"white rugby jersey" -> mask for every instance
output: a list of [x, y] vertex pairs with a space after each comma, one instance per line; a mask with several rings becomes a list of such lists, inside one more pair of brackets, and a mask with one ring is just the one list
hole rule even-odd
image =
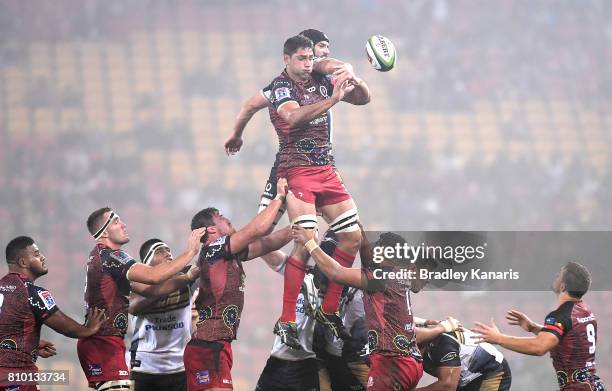
[[132, 371], [153, 374], [170, 374], [184, 371], [183, 354], [186, 345], [191, 337], [191, 301], [192, 293], [189, 286], [172, 293], [141, 314], [131, 317], [132, 334], [130, 350], [126, 352], [127, 360]]

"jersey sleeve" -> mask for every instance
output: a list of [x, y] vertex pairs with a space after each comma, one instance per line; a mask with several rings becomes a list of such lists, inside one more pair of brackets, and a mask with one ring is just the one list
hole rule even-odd
[[560, 341], [565, 334], [571, 330], [572, 325], [571, 316], [571, 312], [573, 307], [570, 305], [564, 305], [548, 314], [545, 319], [544, 325], [541, 331], [553, 333]]
[[441, 335], [435, 340], [435, 343], [430, 343], [431, 352], [430, 356], [434, 366], [437, 367], [457, 367], [461, 366], [460, 355], [459, 357], [460, 346], [458, 342], [451, 338], [443, 335]]
[[230, 242], [230, 236], [224, 236], [219, 238], [207, 246], [204, 260], [210, 265], [214, 265], [217, 261], [229, 258], [231, 257]]
[[372, 270], [366, 268], [362, 268], [362, 279], [364, 279], [362, 286], [365, 286], [365, 291], [369, 293], [378, 292], [382, 292], [385, 290], [386, 286], [385, 280], [381, 278], [376, 278], [375, 275], [377, 270], [384, 270], [381, 268], [379, 268]]
[[102, 269], [116, 279], [126, 278], [127, 273], [131, 266], [135, 264], [136, 262], [130, 255], [125, 252], [121, 250], [113, 251], [109, 249], [103, 249], [100, 254], [102, 263]]
[[37, 320], [41, 323], [54, 313], [59, 309], [52, 295], [47, 289], [33, 285], [28, 286], [28, 299], [30, 307]]
[[260, 90], [260, 94], [267, 100], [270, 101], [271, 99], [271, 97], [272, 83], [269, 84]]
[[292, 101], [297, 102], [297, 98], [295, 97], [295, 93], [293, 87], [289, 81], [280, 79], [278, 79], [273, 81], [271, 85], [270, 98], [271, 102], [277, 110], [284, 104]]

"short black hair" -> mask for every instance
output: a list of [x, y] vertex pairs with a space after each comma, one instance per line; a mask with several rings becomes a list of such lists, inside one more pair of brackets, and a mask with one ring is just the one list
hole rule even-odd
[[18, 236], [10, 241], [7, 246], [5, 251], [6, 255], [6, 260], [7, 264], [15, 264], [17, 263], [22, 251], [26, 249], [29, 246], [35, 244], [34, 240], [30, 237], [26, 236]]
[[562, 281], [565, 285], [565, 290], [571, 297], [579, 299], [589, 290], [591, 282], [591, 276], [588, 270], [581, 264], [574, 262], [569, 262], [563, 267], [564, 271], [562, 277]]
[[144, 242], [141, 246], [139, 251], [140, 261], [143, 262], [145, 257], [153, 245], [160, 242], [164, 242], [161, 240], [156, 238], [152, 238]]
[[216, 208], [212, 207], [208, 207], [196, 213], [193, 217], [191, 223], [191, 231], [199, 228], [214, 226], [213, 216], [218, 215], [220, 211]]
[[111, 207], [103, 207], [96, 210], [90, 214], [87, 220], [87, 228], [91, 235], [94, 235], [100, 228], [103, 224], [102, 217], [105, 213], [112, 211]]
[[305, 36], [301, 35], [297, 35], [290, 38], [285, 41], [283, 49], [283, 53], [290, 56], [295, 53], [298, 49], [303, 48], [308, 48], [313, 49], [314, 46], [312, 40]]
[[325, 41], [329, 43], [329, 39], [326, 35], [326, 34], [319, 30], [313, 29], [306, 29], [299, 33], [299, 35], [302, 35], [310, 39], [315, 45], [320, 42]]

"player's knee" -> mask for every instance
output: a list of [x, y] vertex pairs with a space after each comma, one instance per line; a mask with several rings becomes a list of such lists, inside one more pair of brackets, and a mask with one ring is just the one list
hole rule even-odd
[[314, 215], [302, 215], [297, 217], [293, 219], [292, 224], [293, 225], [297, 225], [306, 229], [316, 229], [317, 227], [317, 216], [313, 214]]
[[99, 382], [95, 384], [95, 391], [130, 391], [132, 388], [132, 384], [133, 384], [132, 380], [113, 380], [111, 381], [105, 381]]
[[356, 208], [352, 208], [337, 216], [334, 220], [329, 223], [329, 229], [335, 232], [341, 245], [345, 249], [352, 249], [357, 252], [361, 243], [361, 232], [358, 223], [359, 217]]

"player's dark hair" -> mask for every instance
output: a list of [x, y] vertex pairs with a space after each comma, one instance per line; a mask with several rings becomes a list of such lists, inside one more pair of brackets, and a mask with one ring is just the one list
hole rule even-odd
[[565, 285], [565, 289], [571, 297], [579, 299], [588, 291], [591, 283], [591, 277], [589, 271], [581, 264], [574, 262], [568, 262], [564, 267], [564, 273], [563, 271], [562, 281]]
[[141, 262], [143, 262], [145, 257], [153, 245], [160, 242], [164, 242], [161, 240], [156, 238], [152, 238], [144, 242], [141, 246], [139, 252], [139, 254]]
[[100, 229], [104, 222], [102, 218], [105, 213], [112, 211], [111, 207], [103, 207], [96, 210], [90, 214], [87, 220], [87, 228], [91, 235], [93, 235]]
[[8, 244], [5, 251], [6, 255], [6, 260], [7, 264], [15, 264], [17, 263], [22, 251], [26, 249], [29, 246], [35, 243], [31, 237], [25, 236], [20, 236], [11, 240]]
[[199, 228], [214, 226], [213, 217], [214, 216], [219, 214], [219, 210], [213, 207], [209, 207], [196, 213], [193, 217], [191, 223], [191, 231]]
[[295, 53], [299, 49], [304, 48], [308, 48], [313, 49], [313, 42], [308, 38], [302, 35], [297, 35], [290, 38], [285, 41], [283, 49], [283, 53], [290, 56]]
[[330, 42], [328, 36], [327, 38], [326, 34], [319, 30], [313, 29], [306, 29], [299, 33], [299, 35], [302, 35], [310, 39], [315, 45], [320, 42], [323, 41]]

